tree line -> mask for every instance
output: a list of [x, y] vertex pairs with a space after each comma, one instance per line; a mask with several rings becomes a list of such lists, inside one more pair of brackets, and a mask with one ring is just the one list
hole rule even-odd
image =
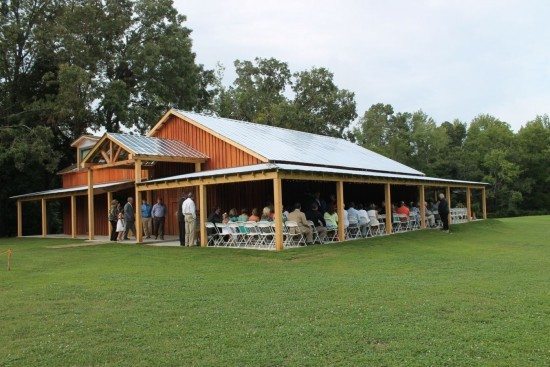
[[221, 116], [344, 138], [434, 176], [489, 182], [489, 211], [498, 215], [547, 212], [550, 202], [548, 187], [550, 163], [550, 124], [548, 116], [536, 116], [515, 133], [506, 123], [491, 115], [480, 115], [467, 123], [456, 120], [438, 123], [422, 111], [397, 113], [389, 104], [374, 104], [359, 117], [353, 92], [336, 86], [332, 72], [322, 66], [293, 72], [285, 62], [271, 58], [234, 61], [236, 79], [229, 85], [222, 84], [223, 68], [209, 70], [197, 62], [192, 46], [191, 30], [185, 26], [186, 18], [175, 9], [171, 0], [26, 0], [14, 1], [2, 0], [0, 7], [0, 151], [0, 204], [4, 209], [0, 214], [0, 235], [13, 235], [15, 230], [15, 205], [9, 196], [59, 186], [59, 177], [53, 173], [74, 163], [75, 157], [69, 143], [90, 129], [104, 129], [111, 132], [131, 128], [143, 133], [170, 107], [216, 114]]

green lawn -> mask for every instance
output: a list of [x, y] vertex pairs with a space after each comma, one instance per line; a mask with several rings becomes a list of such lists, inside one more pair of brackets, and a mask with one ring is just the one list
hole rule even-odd
[[14, 250], [13, 270], [7, 273], [5, 254], [0, 260], [0, 366], [89, 365], [133, 366], [172, 365], [270, 365], [383, 365], [462, 366], [466, 365], [541, 366], [550, 364], [550, 216], [540, 216], [486, 221], [454, 226], [452, 235], [430, 230], [353, 242], [289, 250], [279, 253], [252, 250], [163, 248], [132, 245], [106, 245], [69, 248], [50, 248], [74, 240], [0, 239], [0, 253], [11, 246]]

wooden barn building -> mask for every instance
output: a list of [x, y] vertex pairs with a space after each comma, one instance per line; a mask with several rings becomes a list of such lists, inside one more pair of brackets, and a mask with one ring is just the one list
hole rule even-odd
[[[62, 188], [14, 196], [17, 201], [18, 236], [28, 235], [24, 230], [24, 204], [30, 201], [40, 201], [42, 217], [42, 236], [48, 236], [47, 204], [53, 201], [61, 202], [64, 235], [75, 237], [85, 235], [91, 240], [96, 236], [109, 234], [108, 205], [114, 197], [123, 204], [129, 196], [136, 197], [135, 207], [140, 209], [142, 197], [151, 203], [161, 196], [168, 209], [165, 228], [167, 234], [177, 234], [177, 201], [185, 193], [194, 191], [198, 210], [201, 246], [205, 246], [207, 239], [204, 222], [210, 211], [219, 205], [225, 212], [231, 208], [261, 208], [272, 203], [276, 213], [282, 213], [284, 207], [302, 199], [305, 192], [319, 192], [327, 199], [333, 195], [336, 199], [338, 216], [343, 218], [344, 202], [385, 203], [387, 213], [391, 212], [391, 203], [402, 200], [424, 202], [438, 192], [445, 193], [450, 205], [458, 197], [467, 209], [469, 220], [472, 216], [472, 202], [474, 193], [478, 199], [479, 217], [486, 218], [485, 183], [427, 177], [423, 173], [345, 140], [280, 128], [172, 109], [165, 114], [146, 136], [114, 133], [105, 133], [102, 137], [82, 136], [72, 144], [76, 151], [76, 164], [61, 171]], [[283, 249], [283, 223], [280, 215], [275, 215], [275, 249]], [[345, 237], [343, 223], [339, 220], [338, 236], [342, 241]], [[391, 234], [392, 226], [391, 216], [386, 216], [386, 231]], [[426, 225], [424, 206], [421, 206], [421, 227]], [[136, 227], [141, 228], [140, 210], [136, 210]], [[141, 242], [141, 230], [136, 241]]]

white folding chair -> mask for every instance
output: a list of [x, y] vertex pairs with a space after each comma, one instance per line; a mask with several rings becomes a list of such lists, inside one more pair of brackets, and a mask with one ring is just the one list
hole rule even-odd
[[285, 224], [286, 231], [284, 232], [285, 236], [285, 241], [286, 241], [285, 245], [289, 246], [293, 245], [300, 246], [301, 244], [306, 245], [305, 239], [299, 228], [298, 224], [294, 221], [286, 221]]
[[308, 224], [312, 232], [313, 243], [316, 243], [323, 244], [323, 242], [317, 229], [313, 222], [310, 220], [308, 220]]
[[331, 220], [325, 219], [326, 223], [327, 233], [326, 241], [329, 242], [337, 242], [338, 240], [338, 229], [336, 223], [333, 223]]
[[349, 239], [356, 239], [361, 237], [361, 232], [359, 227], [358, 220], [354, 218], [350, 218], [348, 219], [349, 225], [346, 230], [346, 237]]
[[249, 246], [258, 247], [261, 245], [260, 240], [262, 240], [262, 238], [258, 229], [257, 226], [256, 222], [252, 222], [250, 221], [244, 223], [245, 232], [244, 235], [246, 239], [246, 246]]
[[273, 227], [273, 224], [269, 222], [263, 222], [261, 221], [257, 223], [257, 225], [260, 239], [259, 242], [259, 246], [265, 246], [268, 248], [274, 247], [275, 235]]
[[360, 215], [358, 224], [360, 231], [360, 233], [361, 237], [366, 238], [370, 235], [371, 237], [372, 235], [371, 230], [369, 225], [370, 221], [368, 217], [362, 216], [361, 217]]
[[[217, 227], [214, 223], [210, 222], [206, 222], [205, 225], [208, 235], [207, 236], [207, 246], [218, 246], [219, 244], [220, 239], [220, 235], [219, 231]], [[209, 231], [212, 233], [208, 233]]]

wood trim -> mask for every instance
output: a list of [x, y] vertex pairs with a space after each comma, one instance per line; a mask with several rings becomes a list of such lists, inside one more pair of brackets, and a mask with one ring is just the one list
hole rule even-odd
[[282, 215], [283, 209], [282, 200], [282, 179], [276, 176], [273, 180], [273, 198], [274, 206], [275, 240], [275, 247], [276, 251], [281, 251], [284, 249], [283, 228], [283, 220]]
[[344, 186], [343, 181], [336, 181], [336, 198], [337, 204], [338, 226], [338, 235], [339, 241], [345, 241], [346, 239], [345, 231], [344, 214]]
[[[107, 153], [103, 150], [100, 151], [100, 152], [104, 159], [105, 159], [106, 163], [111, 163], [110, 160], [110, 158]], [[112, 144], [112, 141], [109, 142]]]
[[45, 198], [42, 198], [41, 201], [41, 221], [42, 233], [42, 237], [46, 237], [47, 235], [47, 203]]
[[[112, 191], [107, 191], [106, 199], [107, 201], [107, 216], [109, 212], [111, 207], [111, 202], [113, 199], [113, 195]], [[109, 237], [110, 237], [112, 233], [112, 226], [111, 226], [109, 221], [107, 222], [108, 226], [108, 232], [107, 230]]]
[[18, 237], [22, 237], [23, 236], [22, 223], [22, 202], [19, 200], [17, 200], [17, 235]]
[[205, 225], [207, 217], [207, 186], [203, 185], [199, 185], [199, 215], [200, 237], [200, 247], [207, 247], [207, 233]]
[[110, 163], [105, 164], [95, 165], [88, 166], [88, 169], [97, 170], [122, 166], [131, 166], [135, 164], [135, 160], [131, 159], [127, 159], [127, 160]]
[[486, 194], [486, 190], [484, 186], [482, 189], [482, 207], [483, 219], [487, 219], [487, 212], [486, 199], [487, 201]]
[[180, 163], [202, 163], [207, 161], [207, 158], [182, 157], [163, 156], [145, 155], [141, 155], [135, 154], [134, 157], [136, 159], [140, 159], [143, 161], [171, 162]]
[[77, 234], [77, 224], [76, 205], [76, 195], [71, 195], [71, 238], [76, 238]]
[[[141, 197], [141, 193], [136, 186], [135, 191], [135, 209], [136, 213], [135, 217], [136, 221], [135, 223], [136, 231], [135, 236], [136, 234], [136, 242], [139, 243], [143, 242], [143, 234], [141, 210], [142, 201]], [[142, 176], [141, 177], [142, 169], [142, 162], [140, 159], [136, 159], [135, 164], [135, 183], [137, 184], [141, 182]]]
[[200, 172], [202, 170], [201, 163], [202, 162], [196, 162], [195, 165], [195, 172]]
[[427, 227], [426, 220], [426, 215], [425, 194], [425, 186], [420, 184], [419, 189], [419, 197], [420, 213], [420, 217], [421, 221], [420, 225], [423, 229]]
[[94, 211], [94, 199], [93, 176], [93, 170], [87, 170], [88, 188], [88, 239], [93, 241], [94, 237], [94, 218], [95, 220]]
[[122, 148], [119, 146], [117, 146], [117, 149], [113, 157], [112, 158], [111, 163], [112, 163], [116, 162], [119, 156], [122, 151]]
[[385, 203], [386, 221], [385, 226], [386, 230], [386, 234], [391, 234], [393, 231], [392, 225], [393, 215], [391, 207], [391, 187], [390, 183], [386, 183], [385, 186]]
[[466, 189], [466, 197], [467, 215], [467, 220], [470, 221], [472, 220], [472, 216], [471, 199], [471, 191], [469, 187], [467, 188]]
[[180, 113], [174, 109], [170, 109], [149, 132], [146, 136], [154, 136], [155, 132], [162, 127], [165, 123], [171, 116], [175, 116], [203, 130], [221, 140], [249, 154], [263, 162], [266, 163], [269, 161], [267, 158], [252, 150], [230, 139], [190, 118]]

